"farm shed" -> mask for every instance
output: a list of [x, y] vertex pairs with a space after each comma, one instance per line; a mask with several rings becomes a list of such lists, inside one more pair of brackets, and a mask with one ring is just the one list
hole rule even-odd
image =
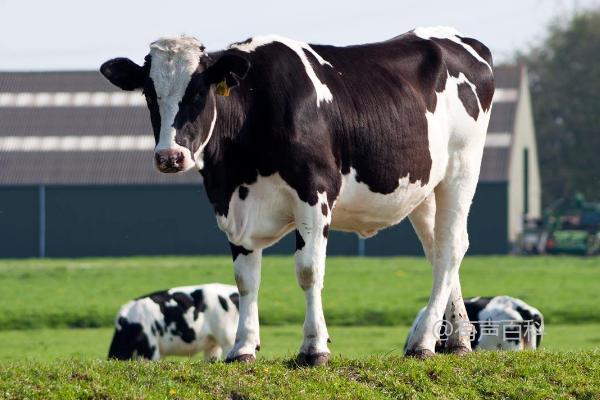
[[[63, 257], [174, 254], [224, 254], [229, 252], [225, 235], [218, 230], [198, 173], [190, 172], [176, 176], [160, 174], [152, 167], [154, 141], [143, 96], [138, 92], [120, 92], [94, 71], [66, 72], [0, 72], [0, 232], [0, 257]], [[540, 213], [540, 181], [526, 70], [519, 66], [496, 67], [497, 90], [483, 160], [481, 175], [469, 222], [472, 254], [506, 253], [519, 233], [523, 217], [537, 217]], [[368, 255], [422, 254], [421, 247], [407, 220], [398, 226], [381, 232], [373, 238], [363, 241], [353, 234], [333, 232], [329, 242], [329, 254], [355, 255], [359, 252]], [[292, 238], [288, 237], [267, 252], [274, 253], [290, 253], [294, 247]]]

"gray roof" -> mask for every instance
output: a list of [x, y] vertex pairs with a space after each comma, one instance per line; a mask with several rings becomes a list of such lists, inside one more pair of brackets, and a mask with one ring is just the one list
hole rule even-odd
[[0, 91], [5, 92], [21, 93], [50, 92], [81, 92], [88, 91], [117, 92], [121, 90], [111, 84], [96, 71], [54, 71], [52, 72], [0, 72]]
[[523, 65], [501, 65], [494, 68], [494, 75], [496, 88], [511, 88], [518, 89], [519, 87], [521, 78], [520, 78]]
[[40, 184], [55, 185], [108, 185], [131, 184], [170, 184], [201, 183], [201, 177], [198, 172], [194, 170], [181, 174], [164, 174], [157, 171], [152, 165], [153, 153], [149, 151], [125, 152], [98, 151], [80, 152], [57, 152], [11, 152], [3, 153], [0, 157], [0, 175], [2, 184], [9, 185], [36, 185]]
[[[33, 148], [26, 151], [3, 151], [0, 147], [0, 185], [18, 185], [51, 184], [64, 185], [93, 184], [152, 184], [197, 183], [202, 181], [196, 171], [170, 176], [156, 172], [152, 166], [152, 152], [148, 149], [132, 149], [113, 151], [78, 150], [72, 151], [44, 150]], [[0, 106], [0, 137], [58, 137], [105, 136], [115, 138], [126, 136], [148, 141], [152, 136], [148, 112], [145, 106], [133, 106], [114, 104], [109, 105], [84, 103], [72, 106], [74, 99], [62, 105], [24, 104], [17, 106]], [[67, 72], [0, 72], [0, 95], [20, 93], [32, 95], [42, 93], [89, 93], [101, 92], [108, 95], [123, 93], [106, 81], [98, 72], [88, 71]], [[485, 182], [507, 181], [510, 148], [502, 147], [485, 148], [480, 181]], [[489, 132], [512, 133], [515, 118], [516, 101], [494, 103]], [[502, 66], [495, 69], [497, 87], [503, 89], [518, 89], [520, 81], [520, 66]], [[128, 96], [142, 96], [135, 94]]]
[[486, 148], [484, 151], [481, 168], [479, 181], [492, 183], [499, 182], [503, 182], [507, 181], [510, 155], [510, 148]]
[[493, 108], [488, 128], [488, 132], [492, 133], [496, 132], [499, 133], [501, 132], [512, 133], [514, 126], [516, 112], [517, 102], [501, 102], [493, 104]]
[[[486, 147], [484, 150], [480, 175], [480, 182], [506, 182], [508, 178], [511, 149], [510, 147]], [[513, 134], [515, 126], [517, 104], [517, 100], [513, 101], [504, 101], [494, 102], [488, 128], [488, 136], [495, 134]], [[513, 90], [518, 92], [521, 82], [521, 72], [523, 67], [519, 65], [503, 65], [494, 68], [494, 73], [496, 90]]]
[[0, 136], [37, 136], [70, 135], [152, 135], [152, 131], [148, 111], [145, 107], [41, 107], [6, 108], [0, 108]]

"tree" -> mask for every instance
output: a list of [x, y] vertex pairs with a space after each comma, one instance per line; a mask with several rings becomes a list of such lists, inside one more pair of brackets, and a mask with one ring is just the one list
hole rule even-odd
[[600, 201], [600, 9], [578, 14], [566, 21], [556, 21], [549, 26], [547, 38], [543, 42], [526, 53], [518, 56], [519, 61], [528, 65], [542, 182], [543, 202], [547, 204], [560, 197], [571, 196], [576, 192], [581, 192], [590, 200]]

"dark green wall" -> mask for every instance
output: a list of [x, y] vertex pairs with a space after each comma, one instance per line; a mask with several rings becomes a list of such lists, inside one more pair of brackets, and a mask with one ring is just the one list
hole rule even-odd
[[[46, 256], [51, 257], [105, 256], [169, 254], [228, 254], [229, 250], [225, 235], [218, 230], [212, 209], [201, 186], [170, 185], [166, 186], [70, 186], [46, 188]], [[0, 191], [0, 257], [38, 257], [38, 204], [39, 192], [37, 187], [2, 187]], [[469, 229], [471, 240], [471, 254], [507, 253], [507, 197], [505, 184], [481, 184], [478, 189], [469, 220]], [[381, 232], [377, 236], [366, 241], [366, 255], [375, 256], [407, 254], [422, 255], [421, 245], [407, 220], [399, 225]], [[329, 242], [328, 255], [356, 255], [358, 246], [357, 235], [332, 231]], [[292, 254], [294, 250], [294, 235], [290, 235], [264, 253]]]
[[[468, 222], [468, 228], [470, 243], [469, 254], [506, 254], [510, 247], [507, 241], [508, 234], [507, 183], [487, 183], [478, 185], [471, 209]], [[422, 247], [408, 219], [398, 225], [380, 232], [375, 237], [365, 240], [366, 255], [372, 256], [389, 255], [423, 255]]]
[[38, 218], [38, 193], [39, 191], [37, 187], [2, 187], [0, 190], [0, 257], [38, 257], [38, 227], [39, 223]]
[[469, 254], [505, 254], [509, 252], [510, 246], [508, 239], [508, 187], [507, 183], [486, 183], [478, 186], [469, 216], [468, 227], [470, 246]]

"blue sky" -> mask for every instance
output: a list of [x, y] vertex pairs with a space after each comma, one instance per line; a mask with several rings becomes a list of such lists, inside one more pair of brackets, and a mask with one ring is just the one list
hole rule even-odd
[[507, 0], [497, 1], [475, 0], [405, 0], [330, 0], [277, 1], [273, 0], [236, 1], [132, 0], [75, 1], [71, 0], [0, 0], [0, 70], [21, 70], [96, 69], [104, 60], [117, 56], [127, 56], [141, 63], [149, 42], [164, 35], [190, 34], [202, 40], [209, 50], [216, 50], [253, 35], [275, 33], [309, 42], [341, 45], [383, 40], [419, 26], [447, 25], [455, 27], [466, 35], [478, 38], [491, 48], [497, 60], [505, 60], [518, 48], [522, 49], [542, 39], [545, 26], [554, 18], [572, 14], [574, 10], [600, 5], [600, 0]]

